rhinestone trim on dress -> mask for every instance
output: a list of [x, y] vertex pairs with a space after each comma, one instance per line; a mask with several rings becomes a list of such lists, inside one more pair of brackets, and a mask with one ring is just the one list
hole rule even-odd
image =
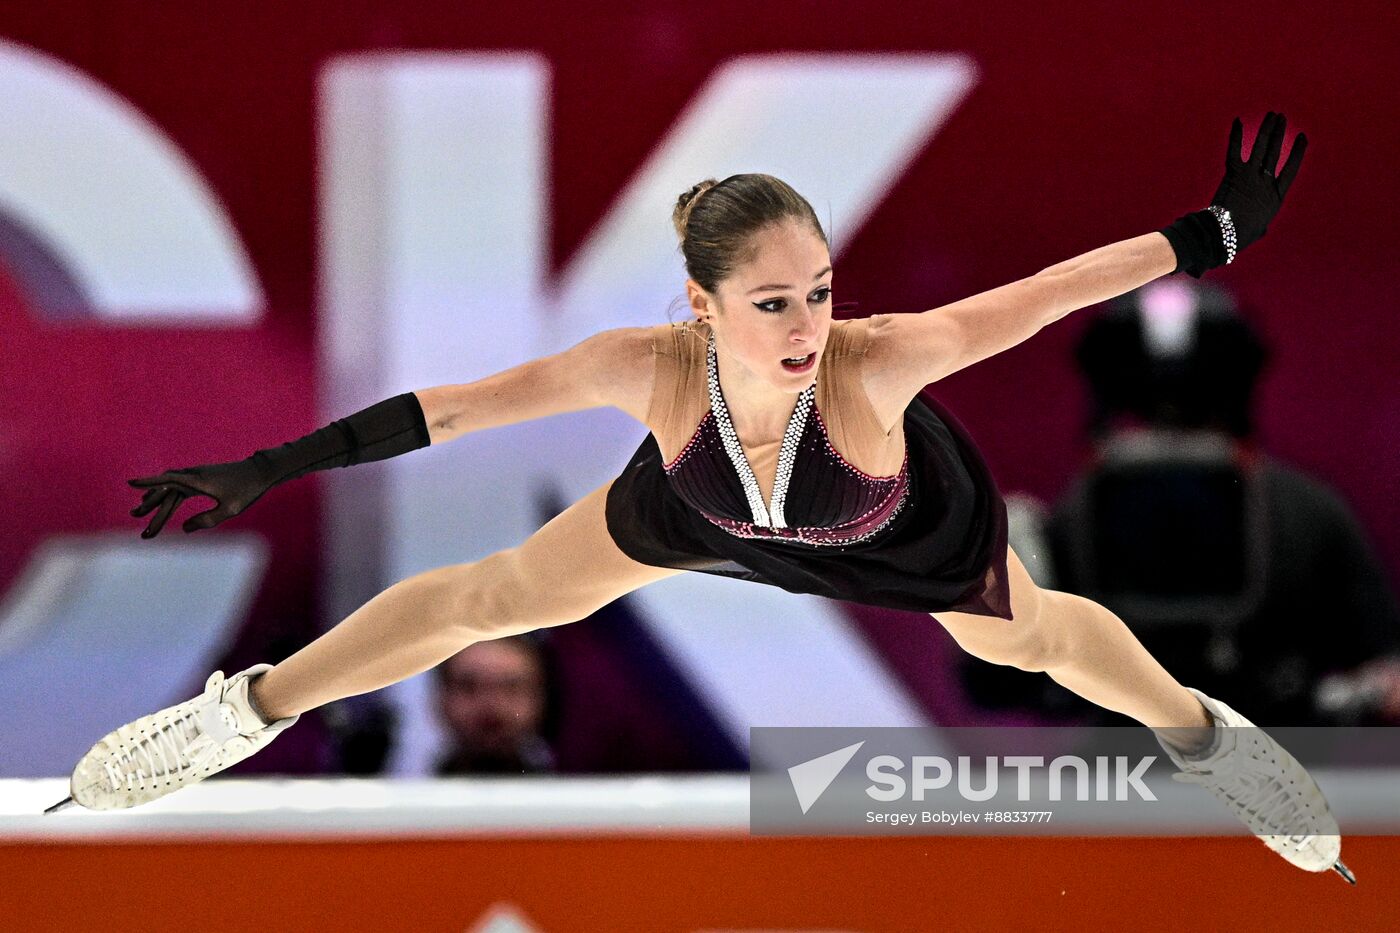
[[760, 486], [737, 437], [720, 389], [717, 372], [717, 355], [714, 335], [712, 331], [708, 339], [707, 362], [707, 380], [711, 406], [725, 450], [737, 472], [753, 515], [753, 525], [766, 528], [786, 528], [784, 506], [798, 445], [805, 428], [815, 395], [815, 382], [799, 395], [781, 443], [772, 495], [771, 511], [764, 503]]
[[900, 489], [900, 496], [887, 516], [875, 526], [854, 535], [845, 536], [840, 529], [816, 527], [775, 530], [734, 521], [718, 516], [706, 514], [708, 520], [735, 537], [776, 541], [786, 543], [819, 547], [843, 547], [864, 542], [873, 538], [885, 531], [895, 520], [911, 501], [908, 485]]

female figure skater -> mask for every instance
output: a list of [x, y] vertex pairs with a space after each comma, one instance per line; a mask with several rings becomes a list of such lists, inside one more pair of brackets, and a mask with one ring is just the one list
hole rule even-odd
[[403, 394], [244, 461], [188, 468], [130, 482], [146, 491], [133, 516], [155, 513], [142, 537], [154, 537], [185, 497], [210, 495], [217, 506], [184, 521], [185, 532], [207, 529], [242, 511], [276, 483], [316, 470], [383, 459], [479, 429], [608, 404], [631, 414], [651, 431], [622, 474], [557, 516], [519, 546], [468, 564], [438, 568], [396, 583], [282, 663], [209, 678], [203, 695], [119, 728], [100, 741], [74, 768], [70, 800], [95, 809], [127, 807], [152, 800], [246, 759], [315, 706], [386, 686], [432, 667], [470, 643], [576, 621], [637, 588], [686, 570], [739, 577], [799, 592], [933, 614], [964, 649], [987, 661], [1043, 672], [1085, 698], [1153, 728], [1184, 779], [1208, 787], [1275, 851], [1302, 869], [1342, 871], [1339, 831], [1317, 786], [1298, 762], [1263, 733], [1252, 725], [1227, 705], [1181, 685], [1154, 660], [1114, 614], [1088, 599], [1038, 588], [1007, 544], [1005, 507], [979, 453], [954, 418], [920, 391], [945, 376], [1020, 343], [1054, 320], [1181, 270], [1199, 278], [1263, 236], [1301, 165], [1307, 137], [1299, 135], [1281, 174], [1275, 174], [1286, 126], [1283, 115], [1267, 114], [1247, 161], [1241, 160], [1242, 123], [1232, 124], [1224, 179], [1207, 209], [1187, 214], [1165, 229], [1097, 249], [1005, 286], [927, 312], [834, 322], [828, 241], [808, 202], [776, 177], [750, 174], [702, 182], [680, 196], [673, 216], [689, 276], [686, 289], [693, 322], [604, 331], [568, 350], [472, 383]]

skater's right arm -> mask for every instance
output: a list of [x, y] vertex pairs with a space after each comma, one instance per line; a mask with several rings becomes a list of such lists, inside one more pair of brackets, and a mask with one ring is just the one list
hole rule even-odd
[[468, 432], [586, 408], [613, 405], [644, 422], [653, 372], [650, 328], [626, 328], [604, 331], [559, 354], [538, 359], [475, 382], [404, 393], [354, 413], [295, 441], [258, 451], [244, 460], [178, 469], [128, 482], [144, 492], [142, 502], [130, 513], [137, 518], [155, 512], [141, 537], [155, 537], [183, 499], [204, 495], [216, 500], [215, 507], [186, 519], [182, 527], [187, 533], [212, 527], [245, 510], [273, 486], [314, 471], [385, 459], [433, 444], [439, 444]]
[[417, 392], [434, 446], [467, 433], [595, 407], [614, 406], [644, 423], [653, 380], [652, 327], [630, 327], [603, 331], [562, 352], [536, 359], [472, 383], [434, 387]]

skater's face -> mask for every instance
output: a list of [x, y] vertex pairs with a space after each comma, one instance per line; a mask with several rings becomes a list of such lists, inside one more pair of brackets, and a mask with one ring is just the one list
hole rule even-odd
[[535, 653], [506, 639], [476, 643], [443, 662], [441, 674], [441, 712], [458, 745], [484, 755], [506, 755], [517, 749], [522, 741], [538, 732], [543, 716], [545, 689], [543, 673]]
[[[687, 284], [691, 307], [698, 318], [707, 319], [714, 331], [723, 366], [732, 362], [744, 371], [743, 381], [795, 395], [813, 383], [831, 325], [832, 270], [829, 252], [821, 236], [808, 225], [790, 220], [764, 229], [753, 236], [744, 259], [711, 295], [690, 280]], [[808, 358], [807, 364], [796, 368], [785, 365], [786, 358]]]

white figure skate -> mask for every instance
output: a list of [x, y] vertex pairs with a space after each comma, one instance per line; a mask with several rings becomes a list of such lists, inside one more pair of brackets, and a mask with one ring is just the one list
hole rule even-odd
[[208, 677], [203, 694], [120, 727], [95, 744], [76, 765], [70, 781], [70, 797], [44, 811], [52, 814], [75, 804], [94, 810], [122, 809], [144, 804], [223, 770], [255, 753], [298, 719], [298, 715], [267, 724], [254, 712], [248, 698], [249, 681], [273, 667], [262, 663], [226, 679], [220, 670]]
[[1188, 758], [1158, 736], [1159, 743], [1182, 772], [1173, 775], [1173, 780], [1201, 785], [1227, 805], [1268, 847], [1299, 868], [1317, 873], [1333, 868], [1352, 885], [1357, 883], [1354, 875], [1340, 860], [1341, 838], [1337, 824], [1319, 787], [1301, 764], [1266, 733], [1229, 706], [1188, 687], [1216, 721], [1220, 746], [1206, 757]]

